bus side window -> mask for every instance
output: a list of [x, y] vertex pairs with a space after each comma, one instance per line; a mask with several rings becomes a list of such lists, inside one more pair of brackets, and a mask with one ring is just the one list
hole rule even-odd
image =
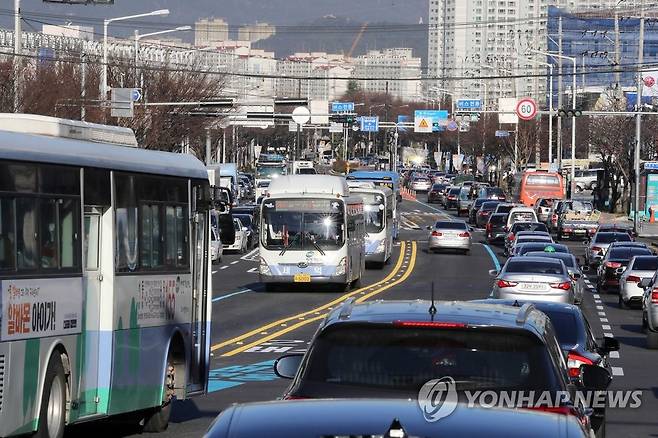
[[0, 270], [10, 270], [15, 269], [15, 252], [14, 248], [16, 237], [14, 227], [14, 203], [13, 199], [4, 198], [0, 200]]
[[356, 228], [356, 220], [354, 215], [347, 214], [347, 236], [348, 238], [357, 237], [355, 236]]

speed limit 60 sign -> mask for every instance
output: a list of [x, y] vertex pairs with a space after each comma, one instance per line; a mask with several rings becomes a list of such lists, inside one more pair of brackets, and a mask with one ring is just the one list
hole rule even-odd
[[528, 97], [522, 99], [517, 103], [516, 112], [517, 116], [521, 119], [526, 121], [531, 120], [535, 118], [537, 114], [537, 105], [534, 99]]

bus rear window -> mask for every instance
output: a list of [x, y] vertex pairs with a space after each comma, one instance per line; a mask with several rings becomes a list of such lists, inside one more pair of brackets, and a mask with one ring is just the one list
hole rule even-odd
[[559, 186], [560, 182], [558, 177], [553, 175], [536, 174], [534, 175], [528, 175], [526, 179], [526, 185], [547, 186]]

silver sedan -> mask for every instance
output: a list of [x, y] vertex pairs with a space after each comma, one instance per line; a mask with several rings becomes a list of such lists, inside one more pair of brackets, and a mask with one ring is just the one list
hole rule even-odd
[[640, 285], [644, 290], [642, 301], [642, 329], [646, 332], [647, 338], [647, 348], [652, 349], [658, 349], [658, 274], [654, 274], [652, 278], [643, 279], [640, 283]]
[[585, 291], [585, 286], [583, 273], [580, 268], [578, 259], [572, 253], [548, 252], [541, 252], [538, 251], [534, 252], [529, 252], [524, 255], [526, 257], [542, 257], [555, 259], [559, 259], [563, 261], [571, 278], [574, 291], [575, 304], [579, 305], [582, 304], [584, 291]]
[[501, 271], [493, 270], [489, 272], [495, 278], [491, 295], [494, 298], [524, 301], [543, 301], [572, 304], [575, 302], [575, 294], [572, 282], [567, 269], [562, 260], [543, 257], [529, 257], [525, 256], [510, 258]]
[[459, 221], [437, 221], [433, 227], [429, 226], [430, 234], [428, 240], [428, 248], [430, 252], [439, 250], [448, 249], [459, 250], [465, 253], [469, 253], [472, 243], [472, 228], [468, 226], [465, 222]]

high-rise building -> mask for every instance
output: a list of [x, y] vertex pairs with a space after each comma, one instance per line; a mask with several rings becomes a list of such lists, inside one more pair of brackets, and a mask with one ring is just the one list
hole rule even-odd
[[225, 41], [229, 39], [229, 24], [220, 18], [204, 18], [195, 22], [195, 46], [199, 47], [215, 45], [213, 43]]
[[275, 35], [276, 31], [275, 27], [266, 23], [256, 23], [258, 24], [244, 26], [239, 28], [238, 33], [238, 40], [246, 41], [255, 42], [268, 38]]
[[347, 92], [348, 84], [353, 68], [349, 60], [345, 60], [343, 55], [320, 52], [305, 52], [294, 54], [283, 60], [278, 61], [277, 69], [280, 76], [293, 76], [305, 79], [294, 79], [278, 78], [276, 85], [277, 96], [284, 97], [300, 97], [312, 100], [325, 100], [332, 101], [338, 99]]
[[[619, 0], [429, 0], [428, 60], [428, 75], [439, 79], [427, 83], [425, 94], [429, 96], [440, 96], [446, 92], [454, 97], [479, 97], [491, 102], [500, 97], [532, 96], [539, 99], [545, 92], [546, 82], [534, 76], [546, 73], [546, 67], [523, 59], [518, 55], [526, 54], [532, 49], [545, 51], [547, 46], [547, 23], [549, 6], [555, 6], [571, 10], [617, 8], [627, 11], [637, 9], [642, 0], [627, 0], [620, 4]], [[529, 78], [505, 79], [505, 76], [527, 76]], [[656, 1], [646, 0], [645, 6]], [[482, 77], [496, 77], [482, 81]], [[474, 79], [453, 79], [470, 77]]]
[[359, 78], [367, 78], [360, 82], [361, 89], [367, 92], [376, 93], [384, 93], [388, 90], [389, 95], [404, 100], [418, 100], [421, 96], [421, 58], [415, 57], [411, 48], [390, 48], [379, 51], [372, 50], [354, 59], [354, 71], [353, 76]]

